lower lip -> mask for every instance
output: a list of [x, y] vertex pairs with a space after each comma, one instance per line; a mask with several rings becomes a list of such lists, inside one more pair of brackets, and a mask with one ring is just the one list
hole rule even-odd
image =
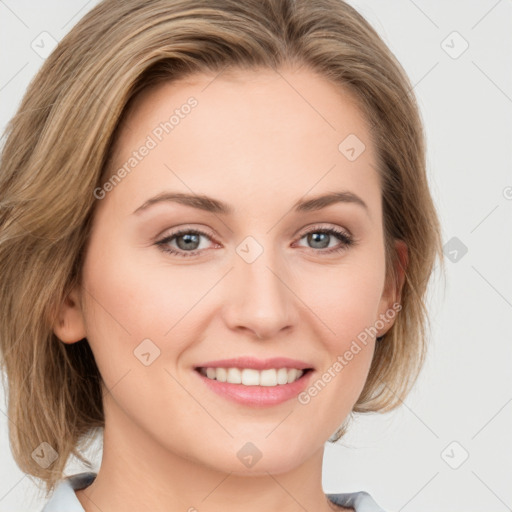
[[247, 405], [255, 407], [265, 407], [280, 404], [295, 397], [306, 388], [313, 370], [309, 370], [293, 383], [274, 386], [246, 386], [242, 384], [233, 384], [225, 382], [220, 382], [202, 375], [198, 370], [194, 371], [212, 391], [239, 404]]

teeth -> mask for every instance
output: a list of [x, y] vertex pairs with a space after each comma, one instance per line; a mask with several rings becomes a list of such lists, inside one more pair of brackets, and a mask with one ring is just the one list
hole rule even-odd
[[242, 382], [242, 376], [240, 371], [236, 368], [228, 368], [227, 371], [227, 380], [226, 382], [234, 384], [241, 384]]
[[292, 383], [300, 378], [304, 372], [303, 370], [282, 368], [278, 369], [268, 369], [260, 371], [255, 369], [221, 368], [201, 368], [200, 373], [208, 378], [216, 380], [220, 382], [225, 382], [233, 384], [241, 384], [247, 386], [274, 386]]
[[215, 373], [216, 374], [209, 378], [217, 379], [220, 382], [226, 382], [227, 380], [227, 372], [225, 368], [220, 368], [216, 369], [212, 368], [212, 369]]
[[283, 384], [287, 384], [288, 382], [288, 369], [285, 368], [281, 368], [276, 372], [276, 376], [277, 384], [281, 385]]

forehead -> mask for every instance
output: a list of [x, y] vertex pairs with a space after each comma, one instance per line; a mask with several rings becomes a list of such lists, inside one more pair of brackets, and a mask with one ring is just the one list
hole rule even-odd
[[[119, 139], [125, 149], [136, 145], [142, 137], [170, 119], [173, 113], [178, 113], [192, 96], [197, 100], [198, 108], [194, 108], [189, 121], [181, 123], [180, 130], [173, 130], [172, 139], [176, 140], [182, 135], [187, 136], [187, 125], [192, 124], [199, 145], [201, 133], [206, 134], [209, 140], [222, 139], [223, 133], [236, 140], [247, 139], [247, 132], [239, 130], [234, 133], [228, 129], [242, 125], [249, 120], [253, 128], [251, 135], [259, 130], [263, 132], [258, 140], [252, 140], [253, 144], [274, 142], [282, 144], [287, 137], [314, 135], [316, 144], [322, 138], [328, 144], [337, 145], [338, 141], [351, 133], [364, 142], [367, 148], [371, 145], [367, 120], [363, 115], [355, 94], [346, 87], [330, 82], [324, 77], [309, 69], [292, 69], [274, 70], [264, 68], [260, 69], [230, 69], [217, 73], [195, 73], [174, 81], [167, 81], [146, 88], [135, 98], [125, 116]], [[279, 139], [268, 137], [272, 134], [279, 134]]]
[[[125, 189], [144, 188], [144, 193], [131, 192], [141, 200], [146, 193], [161, 192], [163, 187], [206, 193], [218, 196], [220, 190], [227, 194], [250, 190], [266, 199], [286, 196], [286, 190], [290, 191], [290, 201], [310, 192], [314, 195], [326, 189], [343, 186], [362, 189], [372, 181], [374, 186], [377, 178], [374, 150], [367, 123], [351, 93], [309, 70], [277, 70], [233, 70], [219, 74], [196, 74], [177, 81], [164, 82], [145, 90], [136, 98], [126, 116], [114, 152], [112, 172], [127, 162], [133, 153], [151, 139], [155, 146], [139, 163], [123, 185]], [[194, 99], [196, 106], [183, 108], [190, 104], [190, 98]]]
[[[224, 115], [217, 120], [225, 123], [230, 113], [234, 113], [241, 108], [240, 116], [249, 111], [253, 116], [257, 113], [253, 102], [275, 109], [275, 116], [268, 122], [277, 121], [276, 117], [289, 114], [288, 109], [292, 108], [295, 117], [323, 123], [333, 131], [344, 128], [347, 122], [362, 133], [369, 128], [360, 110], [357, 95], [346, 86], [336, 84], [314, 71], [306, 68], [274, 70], [263, 68], [261, 69], [230, 69], [215, 73], [195, 73], [176, 80], [171, 80], [152, 85], [141, 91], [133, 101], [126, 117], [128, 122], [135, 117], [150, 119], [156, 107], [172, 109], [177, 108], [192, 94], [202, 103], [202, 112], [222, 104]], [[339, 115], [341, 107], [343, 112], [342, 119]], [[226, 108], [226, 101], [232, 108]]]

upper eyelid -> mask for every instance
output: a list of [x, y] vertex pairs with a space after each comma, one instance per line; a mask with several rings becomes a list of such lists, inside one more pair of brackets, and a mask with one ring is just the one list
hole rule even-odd
[[334, 229], [334, 230], [338, 230], [346, 232], [347, 235], [351, 237], [353, 236], [351, 231], [344, 227], [337, 226], [333, 225], [324, 226], [320, 223], [318, 224], [314, 224], [303, 229], [298, 232], [297, 236], [301, 236], [301, 234], [306, 234], [312, 231], [318, 230], [318, 231]]
[[[155, 239], [157, 244], [190, 232], [196, 232], [201, 236], [209, 237], [212, 242], [217, 243], [214, 235], [206, 229], [202, 228], [196, 228], [191, 226], [189, 227], [179, 228], [175, 231], [158, 237]], [[352, 232], [346, 228], [337, 226], [330, 225], [326, 226], [319, 223], [301, 229], [293, 238], [299, 240], [311, 232], [317, 231], [330, 230], [338, 230], [346, 233], [347, 237], [355, 241]]]
[[[294, 236], [299, 236], [308, 233], [313, 230], [323, 230], [336, 229], [344, 231], [350, 236], [352, 236], [352, 232], [348, 228], [330, 224], [332, 225], [322, 225], [322, 223], [315, 223], [311, 225], [296, 231]], [[202, 227], [198, 228], [191, 225], [183, 228], [176, 228], [176, 230], [164, 235], [158, 235], [157, 239], [167, 238], [171, 236], [175, 236], [180, 233], [189, 232], [200, 232], [200, 234], [210, 236], [215, 239], [215, 236], [212, 231]]]

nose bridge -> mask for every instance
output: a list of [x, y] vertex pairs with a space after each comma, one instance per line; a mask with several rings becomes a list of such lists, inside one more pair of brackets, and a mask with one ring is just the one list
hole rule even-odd
[[294, 296], [289, 287], [289, 274], [284, 256], [276, 246], [271, 241], [273, 236], [258, 236], [258, 240], [254, 237], [249, 236], [237, 246], [232, 279], [233, 293], [229, 302], [228, 311], [228, 320], [232, 328], [247, 328], [260, 337], [268, 337], [276, 334], [281, 330], [293, 324], [296, 318], [294, 311]]

